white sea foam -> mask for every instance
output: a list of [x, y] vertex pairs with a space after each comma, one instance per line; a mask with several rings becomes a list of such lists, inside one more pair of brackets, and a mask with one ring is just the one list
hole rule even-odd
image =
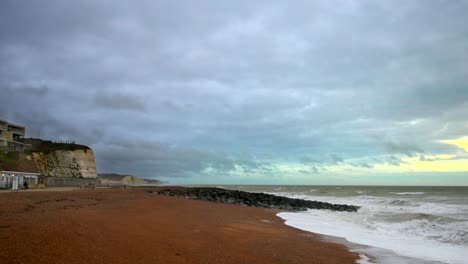
[[375, 229], [364, 223], [355, 222], [343, 220], [348, 218], [339, 212], [330, 212], [322, 210], [316, 210], [316, 212], [296, 213], [278, 213], [280, 217], [286, 220], [286, 224], [301, 229], [332, 236], [344, 237], [349, 241], [355, 243], [392, 250], [398, 254], [405, 256], [447, 263], [465, 263], [468, 256], [468, 248], [463, 246], [446, 244], [435, 241], [427, 240], [414, 234], [405, 234], [400, 227], [392, 231], [392, 227], [387, 228], [382, 225], [374, 225]]
[[290, 193], [285, 193], [281, 195], [311, 200], [319, 200], [334, 203], [342, 203], [358, 205], [362, 207], [357, 213], [339, 212], [334, 212], [326, 210], [310, 210], [306, 212], [294, 213], [281, 213], [277, 215], [286, 220], [286, 224], [305, 230], [317, 233], [345, 238], [351, 242], [374, 247], [391, 250], [400, 255], [425, 260], [421, 263], [435, 261], [446, 263], [465, 263], [468, 258], [468, 205], [441, 204], [416, 200], [412, 198], [405, 198], [379, 197], [364, 195], [349, 197], [319, 196], [309, 196]]
[[370, 261], [369, 257], [368, 257], [364, 254], [362, 253], [357, 254], [359, 255], [360, 259], [358, 259], [356, 263], [359, 264], [375, 264], [371, 262]]
[[406, 195], [421, 195], [426, 193], [424, 192], [390, 192], [391, 194]]

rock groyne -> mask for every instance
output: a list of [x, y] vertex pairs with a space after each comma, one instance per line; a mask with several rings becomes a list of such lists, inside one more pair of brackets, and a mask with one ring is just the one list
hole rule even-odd
[[169, 188], [165, 189], [148, 191], [151, 193], [179, 197], [222, 203], [237, 204], [256, 207], [269, 208], [297, 211], [304, 211], [308, 209], [323, 209], [335, 211], [340, 211], [355, 212], [361, 207], [352, 205], [340, 204], [335, 204], [324, 202], [291, 198], [263, 193], [252, 193], [243, 191], [222, 189], [220, 188]]

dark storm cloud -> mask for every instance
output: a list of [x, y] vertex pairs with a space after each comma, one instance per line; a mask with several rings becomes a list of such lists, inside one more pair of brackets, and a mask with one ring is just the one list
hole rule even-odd
[[336, 154], [334, 154], [330, 155], [330, 156], [333, 163], [340, 163], [344, 162], [344, 159], [340, 156]]
[[125, 109], [137, 111], [144, 112], [146, 108], [144, 103], [140, 101], [137, 97], [134, 96], [115, 93], [107, 94], [101, 93], [95, 94], [95, 102], [97, 106], [106, 108], [115, 109]]
[[350, 163], [351, 166], [355, 167], [368, 168], [372, 168], [374, 167], [373, 164], [362, 162], [364, 163]]
[[396, 166], [400, 166], [400, 164], [405, 163], [402, 159], [397, 157], [393, 155], [392, 155], [388, 157], [387, 156], [386, 163], [389, 165]]
[[21, 124], [26, 126], [27, 137], [40, 137], [53, 140], [73, 140], [77, 139], [84, 141], [88, 144], [93, 144], [102, 132], [99, 127], [91, 127], [87, 129], [83, 129], [85, 121], [73, 119], [74, 113], [68, 112], [57, 115], [57, 111], [62, 111], [55, 107], [57, 102], [61, 102], [66, 97], [57, 94], [47, 87], [19, 86], [17, 87], [11, 87], [2, 89], [3, 96], [0, 97], [0, 112], [3, 116], [0, 117], [16, 123]]
[[432, 161], [441, 160], [437, 158], [427, 158], [427, 157], [423, 155], [419, 155], [419, 160], [422, 161]]
[[386, 151], [391, 154], [401, 154], [405, 155], [409, 157], [412, 157], [420, 153], [424, 152], [420, 147], [414, 144], [406, 143], [400, 143], [389, 141], [383, 143]]
[[204, 175], [216, 181], [216, 174], [232, 174], [239, 171], [252, 174], [275, 175], [276, 163], [296, 161], [312, 166], [315, 173], [333, 165], [369, 168], [374, 165], [373, 156], [391, 155], [379, 162], [400, 165], [402, 156], [430, 155], [455, 150], [437, 141], [466, 136], [468, 46], [467, 1], [398, 1], [390, 3], [370, 1], [342, 1], [339, 5], [326, 1], [302, 1], [291, 3], [259, 1], [176, 3], [172, 1], [143, 1], [136, 3], [117, 1], [53, 1], [43, 2], [6, 0], [0, 6], [0, 116], [26, 125], [31, 136], [72, 140], [91, 145], [97, 154], [99, 170], [133, 172], [145, 175], [183, 176]]
[[[215, 172], [224, 175], [228, 175], [234, 172], [237, 168], [241, 168], [245, 173], [253, 173], [258, 172], [269, 173], [271, 165], [267, 162], [257, 161], [254, 157], [246, 158], [244, 154], [229, 155], [206, 151], [202, 151], [187, 147], [168, 146], [168, 145], [156, 142], [134, 141], [115, 144], [109, 143], [101, 154], [101, 158], [98, 163], [103, 171], [112, 171], [117, 169], [124, 170], [128, 170], [128, 165], [133, 170], [138, 170], [140, 175], [148, 177], [184, 177], [192, 175], [202, 175], [217, 176], [211, 174]], [[210, 167], [210, 171], [205, 170]]]
[[330, 166], [344, 166], [348, 165], [356, 167], [364, 167], [368, 168], [367, 166], [360, 163], [347, 162], [342, 156], [335, 153], [317, 156], [314, 157], [308, 156], [303, 156], [298, 159], [300, 163], [309, 167], [308, 170], [300, 170], [299, 173], [318, 173], [321, 171], [326, 171], [326, 168]]

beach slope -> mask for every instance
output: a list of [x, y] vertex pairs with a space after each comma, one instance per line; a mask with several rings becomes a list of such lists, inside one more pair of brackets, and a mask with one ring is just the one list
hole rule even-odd
[[110, 189], [80, 190], [61, 192], [25, 192], [0, 194], [0, 263], [356, 263], [357, 255], [350, 252], [342, 245], [322, 241], [319, 235], [306, 232], [284, 225], [282, 220], [276, 216], [277, 210], [258, 208], [185, 199], [151, 194], [144, 188], [128, 189]]

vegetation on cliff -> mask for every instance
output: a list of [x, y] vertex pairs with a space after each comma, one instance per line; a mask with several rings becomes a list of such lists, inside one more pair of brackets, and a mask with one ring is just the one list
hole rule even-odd
[[17, 152], [11, 152], [3, 153], [5, 152], [0, 152], [0, 170], [11, 171], [33, 172], [34, 173], [38, 172], [38, 169], [35, 164], [31, 159], [31, 158], [24, 154], [25, 153]]
[[53, 151], [59, 151], [57, 150], [67, 151], [84, 150], [86, 153], [86, 151], [91, 149], [91, 148], [85, 145], [77, 144], [73, 141], [69, 142], [56, 142], [44, 140], [33, 138], [27, 138], [29, 139], [25, 139], [25, 143], [30, 144], [32, 149], [25, 151], [29, 154], [35, 152], [49, 153]]

